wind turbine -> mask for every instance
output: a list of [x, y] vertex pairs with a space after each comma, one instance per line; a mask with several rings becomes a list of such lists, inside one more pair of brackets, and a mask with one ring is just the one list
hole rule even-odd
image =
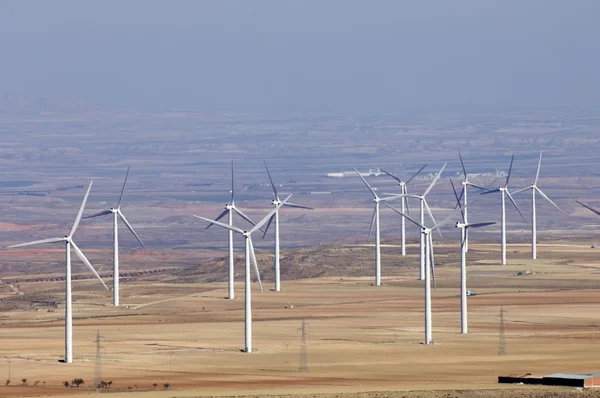
[[[275, 220], [274, 243], [274, 263], [275, 285], [275, 291], [278, 292], [281, 290], [280, 277], [280, 251], [279, 228], [279, 208], [282, 206], [277, 206], [281, 203], [286, 207], [298, 208], [303, 209], [314, 210], [309, 207], [291, 203], [283, 203], [280, 199], [277, 190], [265, 161], [264, 163], [275, 197], [272, 203], [275, 207], [274, 220]], [[272, 221], [270, 218], [262, 237], [264, 238]]]
[[120, 291], [119, 282], [119, 249], [118, 226], [118, 219], [119, 217], [142, 246], [146, 249], [146, 247], [131, 225], [126, 218], [121, 210], [121, 204], [126, 186], [130, 167], [129, 165], [126, 175], [119, 200], [116, 207], [115, 206], [95, 214], [83, 218], [85, 219], [89, 219], [107, 215], [112, 215], [113, 221], [113, 306], [119, 306]]
[[498, 192], [500, 192], [501, 196], [501, 264], [506, 266], [506, 195], [509, 199], [524, 220], [525, 219], [522, 213], [518, 207], [511, 194], [508, 189], [508, 184], [510, 180], [511, 173], [514, 160], [514, 153], [511, 159], [509, 170], [506, 181], [504, 185], [496, 189], [486, 191], [481, 194], [483, 195]]
[[425, 344], [429, 345], [433, 343], [432, 334], [432, 321], [431, 298], [431, 289], [432, 275], [433, 277], [433, 284], [435, 289], [435, 265], [433, 247], [432, 232], [449, 223], [455, 215], [454, 211], [442, 221], [429, 228], [422, 223], [416, 221], [406, 214], [384, 202], [384, 204], [388, 207], [420, 228], [424, 238], [425, 246], [425, 286], [424, 290], [425, 300]]
[[494, 222], [473, 223], [469, 224], [466, 219], [466, 208], [461, 205], [459, 197], [451, 179], [450, 179], [454, 194], [457, 200], [458, 206], [461, 210], [463, 222], [457, 222], [456, 227], [461, 229], [461, 266], [460, 270], [461, 284], [460, 290], [461, 294], [461, 333], [465, 335], [468, 331], [467, 314], [467, 294], [466, 281], [467, 271], [466, 266], [467, 244], [467, 233], [470, 228], [479, 228], [495, 224], [497, 224]]
[[[405, 181], [394, 175], [390, 173], [385, 170], [381, 169], [381, 171], [397, 181], [399, 185], [401, 190], [401, 194], [408, 195], [407, 184], [411, 182], [415, 178], [416, 178], [427, 165], [426, 164], [422, 167], [408, 179]], [[401, 219], [401, 255], [404, 256], [406, 255], [406, 222], [404, 216]], [[410, 214], [407, 197], [403, 197], [401, 203], [401, 211]]]
[[78, 214], [68, 235], [62, 237], [45, 239], [9, 246], [9, 248], [16, 248], [43, 244], [60, 243], [65, 243], [66, 258], [65, 277], [65, 356], [64, 363], [72, 363], [73, 359], [72, 322], [72, 318], [71, 267], [71, 247], [77, 256], [103, 285], [108, 290], [107, 286], [80, 249], [73, 240], [73, 236], [81, 220], [82, 215], [93, 181], [90, 183], [79, 210]]
[[[234, 190], [234, 175], [233, 160], [231, 163], [231, 198], [230, 203], [225, 206], [225, 210], [214, 220], [218, 221], [226, 215], [228, 215], [228, 224], [233, 227], [233, 216], [234, 212], [251, 224], [256, 225], [253, 221], [240, 210], [236, 207], [234, 197], [235, 199]], [[234, 265], [233, 242], [233, 231], [229, 229], [228, 234], [229, 245], [228, 248], [229, 256], [228, 279], [228, 299], [235, 299], [234, 282]], [[209, 228], [214, 224], [210, 223], [205, 229]]]
[[251, 297], [250, 262], [252, 261], [261, 292], [263, 291], [262, 285], [258, 268], [251, 235], [262, 227], [282, 206], [286, 204], [288, 200], [292, 195], [289, 196], [278, 203], [274, 209], [248, 231], [214, 220], [194, 215], [194, 217], [208, 222], [237, 233], [241, 234], [245, 239], [245, 316], [244, 320], [245, 324], [245, 351], [249, 353], [252, 352], [252, 320]]
[[[464, 180], [460, 183], [463, 187], [461, 196], [463, 200], [463, 215], [464, 223], [468, 223], [468, 213], [466, 208], [467, 204], [468, 196], [468, 187], [471, 186], [477, 189], [485, 191], [487, 189], [470, 182], [468, 176], [461, 153], [459, 149], [459, 156], [464, 176]], [[466, 230], [465, 241], [465, 249], [468, 253], [468, 241], [469, 239], [468, 234], [468, 230]], [[460, 199], [457, 201], [460, 202]]]
[[533, 260], [537, 259], [537, 224], [536, 201], [536, 191], [544, 198], [548, 201], [556, 208], [562, 213], [562, 210], [540, 189], [537, 184], [539, 177], [541, 167], [542, 157], [543, 152], [541, 150], [540, 154], [537, 172], [534, 182], [531, 186], [524, 188], [514, 192], [514, 195], [524, 192], [530, 189], [532, 190], [532, 258]]
[[[439, 172], [422, 195], [407, 194], [395, 195], [385, 199], [391, 200], [396, 198], [403, 197], [419, 199], [420, 203], [420, 221], [419, 225], [425, 225], [425, 210], [427, 211], [433, 223], [435, 224], [435, 219], [426, 199], [427, 194], [432, 190], [435, 184], [439, 179], [447, 164], [444, 164]], [[426, 244], [425, 240], [425, 236], [421, 233], [420, 244], [420, 273], [419, 280], [425, 280], [426, 265], [425, 267], [426, 257], [425, 249]]]

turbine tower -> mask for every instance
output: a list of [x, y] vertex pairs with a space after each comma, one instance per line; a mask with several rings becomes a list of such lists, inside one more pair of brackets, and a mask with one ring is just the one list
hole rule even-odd
[[[459, 151], [459, 156], [464, 176], [464, 180], [461, 183], [463, 187], [461, 196], [463, 201], [463, 208], [467, 207], [468, 195], [468, 187], [471, 186], [475, 188], [484, 191], [487, 189], [480, 186], [474, 184], [469, 181], [468, 176], [460, 149]], [[469, 241], [468, 230], [466, 230], [465, 241], [465, 249], [468, 253], [468, 243]], [[466, 209], [464, 209], [463, 214], [463, 219], [464, 223], [468, 223], [468, 213]]]
[[[234, 184], [234, 173], [233, 160], [231, 163], [231, 198], [230, 203], [225, 206], [225, 210], [214, 220], [218, 221], [226, 215], [228, 215], [228, 222], [230, 226], [233, 226], [233, 217], [234, 211], [242, 218], [254, 226], [256, 224], [235, 205]], [[235, 299], [234, 284], [234, 265], [233, 242], [233, 230], [228, 230], [228, 239], [229, 243], [228, 248], [229, 257], [228, 270], [228, 299]], [[209, 228], [214, 224], [210, 223], [205, 229]]]
[[73, 249], [78, 257], [102, 284], [108, 290], [107, 286], [80, 249], [73, 240], [73, 236], [80, 222], [90, 190], [92, 186], [92, 181], [90, 183], [79, 210], [78, 214], [68, 235], [62, 237], [45, 239], [9, 246], [9, 248], [14, 248], [39, 245], [44, 244], [61, 243], [65, 244], [66, 257], [65, 278], [65, 356], [64, 363], [72, 363], [73, 359], [72, 322], [72, 301], [71, 284], [72, 280], [71, 275], [71, 249]]
[[481, 194], [483, 195], [498, 192], [501, 194], [501, 264], [506, 266], [506, 195], [509, 199], [524, 220], [525, 219], [522, 213], [518, 207], [511, 194], [508, 189], [508, 184], [510, 180], [511, 173], [514, 160], [514, 153], [511, 159], [509, 170], [506, 181], [504, 185], [496, 189], [486, 191]]
[[[448, 163], [444, 164], [439, 172], [422, 195], [407, 194], [395, 195], [385, 199], [388, 200], [392, 200], [398, 198], [414, 198], [420, 200], [420, 220], [419, 225], [425, 225], [425, 210], [427, 211], [433, 223], [436, 223], [435, 219], [426, 199], [427, 194], [432, 190], [434, 186], [441, 176]], [[420, 271], [419, 280], [425, 280], [426, 264], [426, 245], [425, 236], [421, 233], [420, 244]]]
[[135, 237], [145, 250], [146, 247], [129, 222], [121, 210], [121, 204], [126, 186], [130, 167], [129, 165], [119, 199], [117, 205], [105, 210], [90, 216], [84, 217], [84, 219], [89, 219], [107, 215], [112, 215], [113, 223], [113, 306], [120, 306], [119, 265], [119, 249], [118, 226], [119, 217], [129, 230]]
[[453, 212], [442, 221], [430, 228], [416, 221], [406, 214], [384, 202], [384, 204], [388, 207], [408, 220], [420, 228], [421, 228], [421, 232], [424, 237], [426, 262], [425, 273], [424, 293], [425, 299], [425, 344], [429, 345], [433, 343], [432, 332], [432, 321], [431, 298], [431, 284], [433, 278], [433, 284], [435, 289], [435, 265], [433, 247], [432, 232], [439, 229], [450, 222], [455, 216], [455, 212]]
[[532, 190], [532, 259], [535, 260], [537, 259], [537, 223], [536, 200], [536, 192], [540, 194], [544, 198], [548, 201], [557, 209], [562, 213], [563, 213], [561, 209], [538, 187], [537, 184], [539, 177], [541, 167], [542, 157], [543, 152], [541, 150], [536, 176], [534, 182], [531, 186], [519, 190], [512, 193], [515, 195], [526, 191], [530, 189]]
[[470, 224], [466, 221], [466, 208], [461, 205], [459, 197], [451, 179], [450, 180], [458, 206], [461, 210], [463, 221], [456, 223], [456, 227], [461, 229], [461, 266], [460, 270], [461, 284], [460, 290], [461, 294], [461, 333], [465, 335], [468, 331], [467, 314], [467, 298], [466, 291], [467, 293], [466, 281], [467, 271], [466, 266], [467, 244], [467, 233], [470, 228], [479, 228], [495, 224], [495, 222], [474, 223]]
[[252, 261], [261, 292], [263, 291], [252, 240], [252, 234], [261, 228], [280, 208], [286, 204], [291, 195], [290, 194], [287, 198], [277, 204], [275, 208], [261, 220], [249, 231], [245, 231], [239, 228], [213, 220], [199, 216], [193, 215], [197, 218], [237, 233], [245, 237], [245, 242], [245, 326], [245, 352], [252, 353], [252, 319], [251, 296], [250, 263]]
[[[277, 190], [265, 161], [264, 163], [271, 185], [273, 189], [275, 198], [271, 201], [276, 210], [273, 217], [275, 221], [274, 242], [274, 263], [275, 285], [275, 291], [278, 292], [281, 290], [280, 277], [280, 251], [279, 228], [279, 210], [281, 201], [279, 196]], [[309, 207], [291, 203], [284, 203], [283, 206], [288, 207], [312, 210], [314, 210]], [[270, 218], [262, 237], [264, 238], [272, 221]]]
[[[427, 165], [426, 164], [422, 167], [408, 179], [405, 181], [394, 175], [382, 169], [380, 170], [398, 182], [401, 190], [401, 194], [408, 195], [407, 185], [415, 178], [416, 178]], [[406, 222], [404, 216], [401, 219], [401, 255], [404, 256], [406, 255]], [[408, 203], [408, 197], [403, 197], [401, 203], [401, 211], [410, 214]]]

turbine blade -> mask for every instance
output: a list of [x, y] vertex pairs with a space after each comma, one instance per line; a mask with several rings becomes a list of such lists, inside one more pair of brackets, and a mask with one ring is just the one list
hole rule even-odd
[[232, 159], [231, 164], [231, 205], [234, 205], [234, 164]]
[[130, 231], [135, 237], [142, 246], [142, 248], [143, 246], [146, 250], [147, 248], [138, 235], [133, 228], [124, 215], [119, 208], [118, 213], [118, 214], [127, 227]]
[[376, 200], [378, 197], [375, 191], [374, 190], [362, 176], [354, 166], [354, 169], [357, 174], [373, 195]]
[[508, 174], [507, 177], [506, 182], [504, 186], [505, 187], [507, 187], [509, 182], [512, 170], [514, 159], [514, 152], [511, 159], [511, 161]]
[[65, 240], [64, 236], [63, 238], [51, 238], [33, 241], [9, 246], [8, 248], [15, 248], [45, 244], [56, 243], [65, 241]]
[[483, 223], [479, 223], [467, 224], [467, 228], [478, 228], [487, 226], [496, 224], [496, 222], [481, 222]]
[[302, 209], [313, 210], [313, 208], [305, 206], [292, 203], [287, 203], [283, 206], [285, 207], [298, 208]]
[[530, 187], [525, 187], [527, 188], [523, 188], [513, 192], [512, 194], [515, 195], [519, 194], [528, 190], [532, 188]]
[[458, 151], [459, 155], [460, 161], [464, 175], [465, 181], [469, 180], [468, 179], [468, 177], [464, 163], [463, 158], [460, 150]]
[[399, 210], [384, 202], [384, 206], [385, 205], [400, 215], [404, 217], [415, 225], [421, 228], [426, 228], [418, 222], [406, 214], [405, 214]]
[[127, 170], [126, 175], [121, 193], [117, 206], [117, 208], [121, 208], [120, 207], [123, 197], [127, 181], [129, 172], [130, 170], [130, 165], [129, 165]]
[[233, 207], [233, 210], [241, 217], [248, 222], [254, 226], [255, 224], [249, 217], [236, 207]]
[[442, 173], [447, 165], [447, 163], [445, 163], [438, 174], [435, 177], [423, 195], [422, 195], [423, 197], [427, 195], [432, 189], [435, 184], [439, 179], [440, 178]]
[[496, 188], [496, 189], [487, 190], [487, 191], [481, 193], [481, 195], [484, 195], [493, 193], [500, 192], [500, 189]]
[[102, 284], [107, 290], [109, 290], [107, 285], [104, 282], [100, 276], [93, 267], [89, 261], [75, 243], [71, 240], [71, 245], [75, 252], [78, 257], [95, 276]]
[[83, 217], [83, 219], [89, 219], [101, 216], [107, 215], [113, 213], [109, 210], [105, 210], [100, 212], [89, 216]]
[[450, 179], [450, 180], [454, 195], [457, 201], [457, 203], [454, 208], [460, 208], [463, 218], [463, 222], [464, 220], [464, 213], [462, 209], [461, 198], [462, 197], [462, 193], [461, 192], [461, 197], [459, 197], [456, 190], [453, 182], [451, 178]]
[[488, 190], [488, 188], [485, 188], [481, 186], [479, 186], [475, 184], [469, 182], [467, 183], [470, 187], [471, 186], [479, 190], [483, 190], [484, 191]]
[[369, 241], [371, 236], [373, 227], [375, 223], [376, 217], [376, 208], [374, 208], [373, 211], [372, 217], [369, 230], [367, 241]]
[[418, 171], [409, 178], [405, 183], [406, 184], [410, 183], [413, 179], [417, 177], [422, 171], [424, 169], [428, 166], [427, 165], [426, 163], [425, 165], [421, 167]]
[[277, 205], [276, 205], [274, 209], [270, 212], [262, 219], [257, 223], [255, 225], [249, 232], [251, 234], [260, 229], [271, 217], [275, 215], [275, 214], [282, 206], [286, 204], [289, 199], [292, 195], [291, 194], [287, 197]]
[[600, 215], [600, 211], [597, 210], [593, 208], [589, 205], [576, 200], [577, 203], [591, 211], [598, 215]]
[[275, 195], [275, 197], [278, 201], [279, 199], [279, 198], [277, 190], [275, 185], [273, 181], [269, 170], [267, 166], [266, 161], [264, 161], [265, 167], [268, 174], [269, 179]]
[[[450, 213], [447, 217], [440, 222], [434, 225], [434, 227], [430, 228], [433, 230], [438, 229], [452, 221], [456, 215], [458, 211], [458, 209], [456, 209]], [[465, 205], [464, 209], [468, 208]]]
[[395, 200], [401, 198], [419, 198], [420, 200], [420, 197], [416, 195], [402, 194], [390, 194], [391, 196], [379, 198], [382, 201], [390, 201]]
[[430, 208], [425, 198], [423, 199], [424, 203], [425, 210], [426, 210], [434, 225], [436, 224], [436, 221]]
[[524, 221], [526, 221], [525, 218], [520, 210], [517, 205], [509, 191], [507, 190], [506, 192], [509, 199], [521, 216]]
[[[215, 221], [219, 221], [222, 218], [227, 214], [228, 214], [229, 210], [226, 209], [221, 213], [219, 215], [215, 220]], [[213, 224], [214, 223], [210, 223], [205, 229], [206, 229], [210, 228]]]
[[262, 294], [263, 292], [263, 288], [257, 263], [256, 257], [252, 241], [251, 236], [248, 236], [248, 242], [250, 246], [250, 250], [251, 258], [255, 273], [256, 273], [257, 279], [261, 292]]
[[238, 233], [243, 234], [244, 232], [242, 229], [214, 220], [209, 219], [201, 216], [193, 215], [193, 217], [197, 218], [210, 223], [221, 227], [227, 229], [231, 230]]
[[398, 182], [399, 183], [401, 183], [402, 182], [400, 178], [394, 175], [383, 169], [380, 169], [381, 171]]
[[264, 228], [262, 239], [264, 239], [271, 223], [275, 216], [273, 214], [269, 220], [267, 224], [265, 230]]
[[563, 213], [563, 211], [540, 189], [535, 186], [535, 188], [540, 195], [546, 199], [548, 201], [556, 208], [562, 213]]
[[543, 151], [540, 151], [540, 154], [538, 166], [536, 176], [534, 182], [534, 186], [537, 186], [537, 184], [539, 177], [541, 167], [542, 157]]
[[78, 226], [82, 217], [86, 202], [93, 183], [93, 181], [91, 181], [84, 197], [80, 208], [74, 223], [71, 230], [68, 237], [72, 237]]

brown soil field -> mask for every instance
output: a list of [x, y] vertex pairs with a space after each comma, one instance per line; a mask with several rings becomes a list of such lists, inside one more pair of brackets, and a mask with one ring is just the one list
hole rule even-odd
[[[497, 385], [497, 376], [514, 374], [591, 373], [599, 371], [600, 338], [596, 326], [600, 309], [600, 267], [597, 251], [577, 241], [540, 245], [538, 261], [529, 260], [527, 245], [509, 245], [507, 266], [498, 265], [498, 246], [471, 243], [468, 286], [478, 294], [469, 298], [469, 334], [460, 335], [458, 252], [455, 244], [437, 243], [437, 288], [433, 292], [433, 345], [423, 345], [423, 283], [417, 280], [417, 246], [411, 244], [407, 258], [398, 257], [395, 245], [384, 248], [383, 287], [372, 287], [373, 250], [368, 246], [354, 245], [284, 252], [283, 292], [271, 292], [272, 278], [265, 271], [263, 295], [253, 283], [254, 353], [243, 353], [243, 291], [241, 262], [237, 262], [236, 300], [225, 300], [226, 283], [210, 273], [207, 283], [200, 269], [175, 270], [168, 263], [151, 265], [162, 272], [136, 274], [123, 280], [121, 307], [111, 307], [111, 292], [99, 289], [97, 281], [85, 279], [73, 281], [74, 315], [74, 364], [60, 364], [64, 349], [64, 300], [60, 275], [54, 272], [33, 282], [21, 276], [17, 287], [4, 279], [0, 309], [0, 370], [7, 379], [10, 363], [11, 386], [0, 388], [0, 396], [70, 396], [91, 394], [96, 365], [95, 336], [98, 329], [102, 337], [101, 363], [103, 379], [114, 383], [106, 393], [163, 397], [182, 396], [370, 397], [500, 397], [595, 396], [591, 393], [571, 389]], [[308, 372], [299, 372], [300, 328], [303, 318], [308, 324]], [[499, 356], [500, 305], [505, 311], [506, 356]], [[10, 252], [42, 262], [43, 250]], [[85, 380], [83, 387], [64, 389], [61, 382], [79, 377]], [[261, 269], [269, 270], [271, 256], [260, 254]], [[60, 255], [50, 248], [48, 261], [60, 262]], [[302, 269], [329, 270], [320, 275]], [[531, 270], [533, 275], [517, 276], [523, 270]], [[214, 260], [207, 268], [217, 267], [221, 260]], [[170, 383], [170, 390], [162, 390], [165, 383]]]

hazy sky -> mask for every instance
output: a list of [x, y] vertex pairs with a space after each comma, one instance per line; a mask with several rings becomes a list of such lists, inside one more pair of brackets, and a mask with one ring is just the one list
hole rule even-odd
[[84, 100], [95, 104], [154, 109], [177, 108], [211, 111], [301, 112], [316, 111], [351, 113], [390, 113], [407, 109], [531, 106], [587, 107], [600, 105], [600, 0], [543, 0], [337, 1], [222, 1], [23, 1], [0, 0], [0, 92]]

